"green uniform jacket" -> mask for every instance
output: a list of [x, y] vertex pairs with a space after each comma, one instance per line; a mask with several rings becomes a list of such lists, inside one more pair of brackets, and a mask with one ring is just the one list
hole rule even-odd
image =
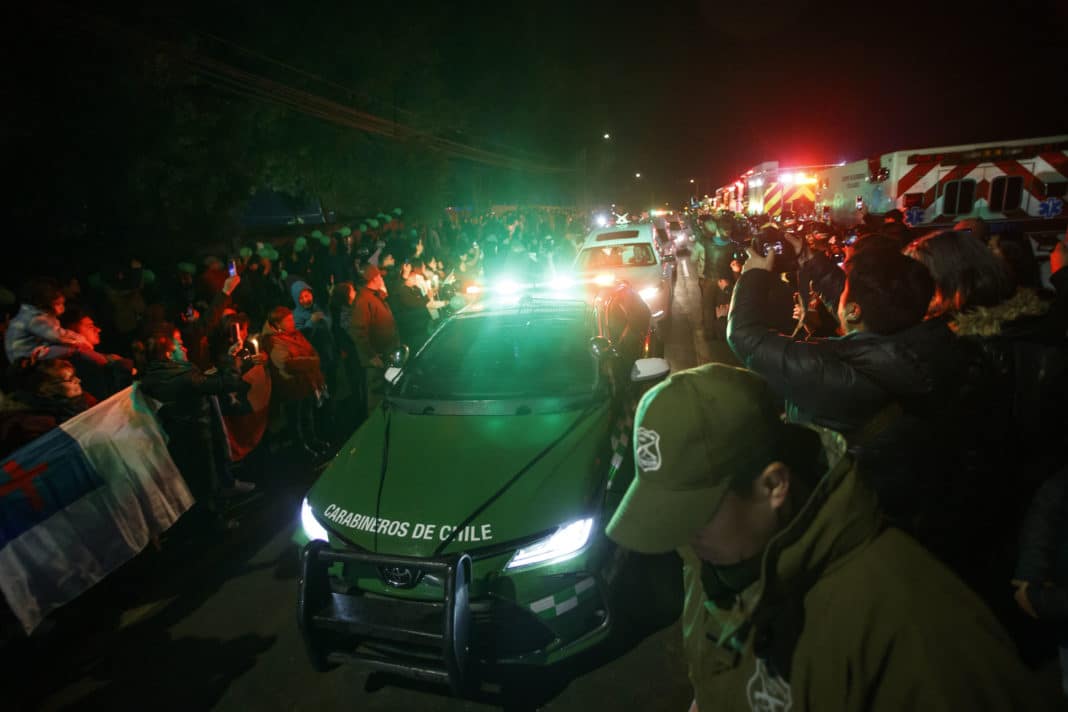
[[719, 611], [705, 598], [698, 560], [691, 550], [684, 550], [686, 601], [683, 616], [684, 646], [700, 712], [886, 711], [921, 710], [925, 712], [1029, 710], [1048, 709], [1031, 673], [1022, 665], [1008, 636], [976, 595], [904, 532], [880, 525], [873, 493], [859, 481], [850, 458], [840, 457], [793, 520], [771, 543], [764, 557], [761, 580], [740, 596], [731, 611]]

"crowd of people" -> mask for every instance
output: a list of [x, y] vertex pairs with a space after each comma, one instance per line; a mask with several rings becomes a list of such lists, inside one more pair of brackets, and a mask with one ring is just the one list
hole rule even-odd
[[[1026, 678], [1013, 646], [1030, 662], [1046, 632], [1058, 641], [1068, 695], [1068, 472], [1063, 454], [1068, 396], [1068, 245], [1053, 247], [1046, 283], [1028, 238], [969, 221], [950, 230], [918, 235], [894, 212], [854, 228], [790, 219], [765, 223], [725, 212], [699, 215], [692, 259], [701, 290], [704, 334], [728, 342], [745, 371], [715, 364], [677, 374], [645, 395], [635, 417], [636, 447], [656, 431], [656, 458], [637, 452], [637, 478], [608, 531], [623, 546], [649, 552], [681, 548], [685, 562], [687, 652], [698, 705], [757, 685], [767, 696], [814, 695], [835, 709], [846, 664], [862, 701], [891, 694], [878, 708], [926, 707], [930, 701], [987, 699], [1021, 709]], [[234, 465], [258, 449], [286, 449], [310, 461], [328, 457], [382, 399], [385, 370], [400, 345], [417, 350], [444, 316], [467, 303], [468, 286], [496, 274], [531, 280], [571, 265], [589, 225], [581, 215], [543, 210], [449, 216], [430, 225], [411, 222], [398, 210], [349, 225], [330, 225], [287, 240], [251, 243], [226, 260], [207, 255], [155, 275], [135, 257], [105, 271], [28, 278], [18, 295], [0, 287], [5, 345], [0, 408], [0, 458], [137, 381], [157, 405], [173, 457], [197, 500], [200, 518], [210, 527], [232, 527], [220, 503], [256, 487], [235, 477]], [[756, 660], [742, 677], [727, 675], [742, 655]], [[917, 632], [923, 627], [947, 638], [930, 644]], [[838, 646], [840, 661], [822, 655], [827, 645]]]
[[725, 212], [701, 215], [693, 257], [702, 292], [704, 333], [708, 339], [725, 339], [744, 369], [717, 363], [677, 373], [644, 396], [635, 418], [635, 448], [657, 444], [656, 458], [636, 449], [637, 477], [607, 533], [622, 545], [641, 552], [681, 551], [686, 574], [685, 647], [697, 709], [717, 709], [727, 699], [748, 698], [753, 709], [842, 709], [1046, 709], [1024, 663], [1036, 664], [1059, 644], [1064, 692], [1068, 695], [1068, 470], [1064, 454], [1068, 393], [1068, 236], [1052, 247], [1045, 281], [1034, 243], [1022, 233], [994, 233], [979, 219], [927, 234], [904, 225], [898, 210], [849, 228], [796, 219], [754, 220]]
[[16, 293], [0, 286], [5, 363], [0, 371], [0, 458], [137, 381], [158, 406], [174, 459], [198, 502], [196, 517], [212, 526], [233, 527], [237, 522], [224, 516], [226, 499], [252, 491], [256, 484], [235, 477], [236, 465], [257, 449], [284, 450], [314, 462], [329, 456], [382, 400], [385, 371], [397, 346], [418, 349], [441, 319], [467, 302], [465, 287], [503, 270], [520, 277], [574, 259], [573, 237], [583, 235], [585, 224], [573, 214], [547, 208], [474, 214], [451, 211], [434, 223], [413, 222], [397, 209], [346, 225], [325, 225], [285, 239], [253, 242], [226, 256], [200, 255], [155, 273], [136, 256], [124, 256], [119, 264], [75, 267], [62, 274], [29, 277]]

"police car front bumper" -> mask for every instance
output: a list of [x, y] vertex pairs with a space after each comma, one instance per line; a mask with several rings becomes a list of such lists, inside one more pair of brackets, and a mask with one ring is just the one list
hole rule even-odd
[[[471, 561], [467, 554], [433, 559], [390, 556], [332, 549], [324, 541], [312, 541], [302, 550], [297, 612], [299, 625], [311, 663], [317, 670], [326, 670], [337, 664], [354, 663], [364, 667], [449, 686], [455, 692], [461, 691], [469, 680], [468, 639], [471, 623], [469, 600]], [[328, 570], [335, 563], [352, 563], [415, 569], [441, 577], [445, 595], [441, 601], [396, 600], [381, 596], [344, 594], [332, 591]]]
[[[609, 616], [604, 595], [606, 582], [598, 575], [585, 572], [580, 564], [575, 571], [566, 571], [566, 566], [540, 568], [495, 580], [501, 590], [496, 591], [472, 584], [472, 571], [479, 566], [497, 568], [502, 564], [501, 558], [473, 561], [468, 553], [432, 559], [384, 555], [348, 549], [331, 549], [326, 542], [312, 541], [302, 549], [297, 615], [307, 651], [315, 669], [327, 670], [339, 664], [349, 664], [448, 686], [453, 690], [472, 689], [493, 675], [498, 666], [544, 666], [553, 664], [600, 643], [609, 635]], [[430, 597], [390, 596], [387, 591], [366, 589], [346, 576], [329, 571], [335, 566], [379, 570], [383, 567], [409, 568], [436, 582], [420, 590], [421, 595], [434, 590]]]

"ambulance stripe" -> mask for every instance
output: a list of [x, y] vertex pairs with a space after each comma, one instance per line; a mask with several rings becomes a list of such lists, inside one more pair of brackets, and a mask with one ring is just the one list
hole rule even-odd
[[955, 167], [939, 179], [938, 184], [943, 185], [948, 182], [954, 180], [959, 180], [965, 178], [970, 173], [979, 165], [975, 163], [970, 163], [968, 164], [962, 164]]
[[994, 164], [1003, 171], [1007, 176], [1018, 176], [1023, 178], [1024, 187], [1036, 200], [1040, 201], [1044, 199], [1045, 195], [1045, 187], [1043, 183], [1017, 161], [999, 161]]
[[1053, 152], [1049, 153], [1042, 153], [1039, 157], [1044, 161], [1050, 165], [1050, 167], [1063, 176], [1068, 177], [1068, 153], [1062, 152]]
[[900, 198], [911, 188], [938, 165], [937, 163], [924, 163], [915, 166], [907, 173], [899, 179], [897, 190], [897, 194]]

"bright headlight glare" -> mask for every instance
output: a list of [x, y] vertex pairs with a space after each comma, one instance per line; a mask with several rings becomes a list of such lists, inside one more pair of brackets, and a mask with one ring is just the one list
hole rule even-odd
[[506, 568], [513, 569], [539, 564], [560, 563], [580, 554], [587, 544], [593, 529], [594, 518], [587, 518], [563, 525], [551, 535], [516, 551]]
[[520, 285], [512, 279], [503, 279], [496, 283], [496, 291], [501, 294], [508, 295], [513, 294], [519, 291]]
[[648, 302], [653, 299], [658, 295], [659, 291], [659, 287], [648, 287], [639, 291], [639, 295], [644, 301]]
[[317, 540], [328, 541], [328, 532], [314, 517], [307, 498], [304, 498], [301, 507], [301, 522], [305, 535], [312, 541]]
[[611, 287], [615, 282], [614, 275], [607, 273], [596, 275], [593, 281], [597, 286], [604, 287]]
[[558, 276], [550, 280], [549, 285], [550, 289], [558, 291], [567, 290], [573, 286], [572, 280], [568, 277]]

